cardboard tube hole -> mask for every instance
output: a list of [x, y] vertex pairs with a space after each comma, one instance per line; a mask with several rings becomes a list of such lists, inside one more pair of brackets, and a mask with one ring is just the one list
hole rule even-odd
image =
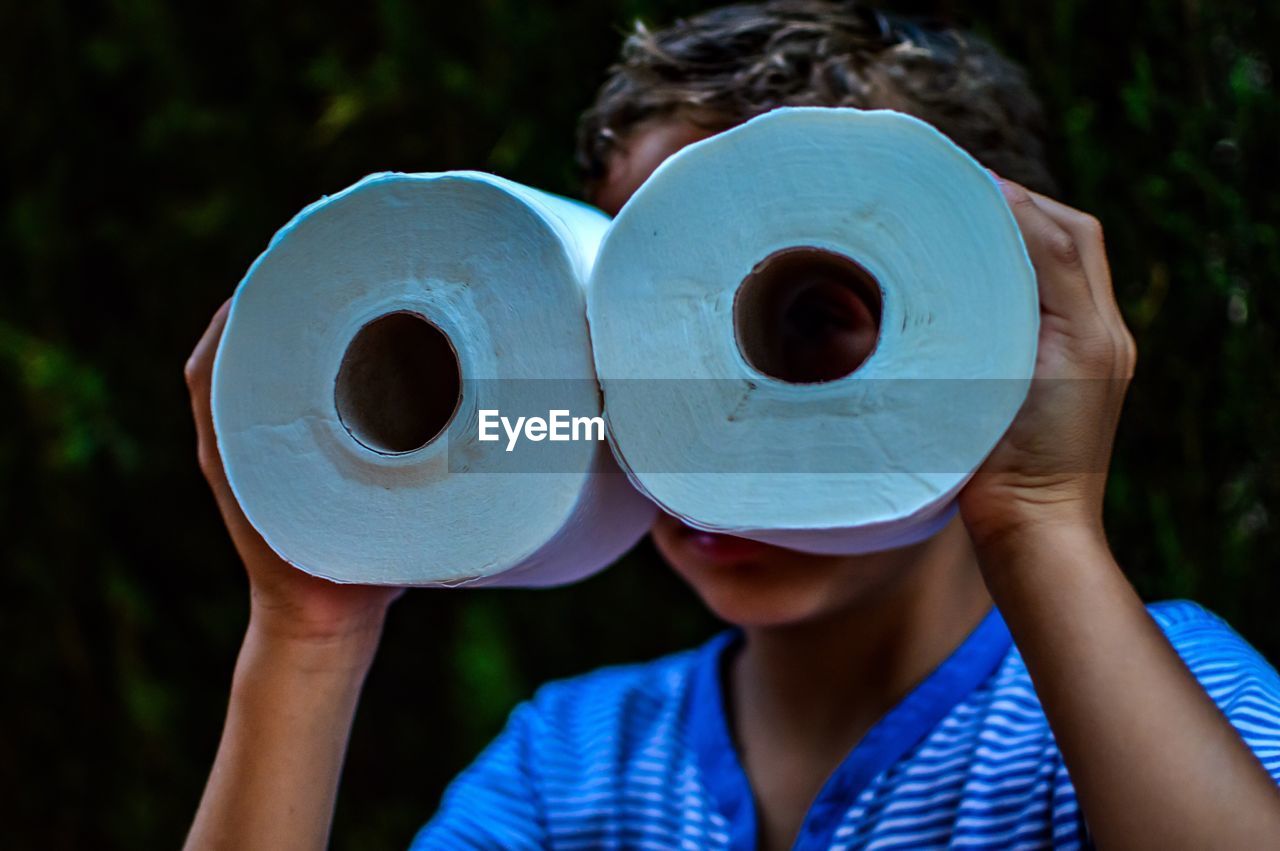
[[335, 383], [335, 403], [339, 419], [351, 436], [365, 447], [383, 454], [401, 454], [422, 448], [443, 433], [455, 415], [461, 401], [460, 365], [455, 349], [445, 333], [417, 313], [395, 312], [369, 322], [355, 335], [344, 354]]
[[737, 344], [746, 361], [762, 374], [791, 383], [818, 383], [840, 379], [852, 373], [868, 359], [878, 344], [883, 302], [880, 285], [866, 269], [848, 257], [815, 247], [794, 247], [777, 251], [758, 263], [740, 285], [734, 300], [734, 321]]

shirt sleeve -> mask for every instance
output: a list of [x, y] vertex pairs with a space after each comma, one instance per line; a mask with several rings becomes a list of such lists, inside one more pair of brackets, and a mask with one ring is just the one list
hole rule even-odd
[[547, 847], [545, 822], [530, 758], [535, 711], [531, 704], [525, 703], [513, 710], [503, 731], [445, 790], [438, 813], [419, 831], [412, 843], [411, 851], [502, 849], [522, 851]]
[[1280, 784], [1280, 676], [1265, 659], [1223, 620], [1194, 603], [1178, 602], [1153, 607], [1153, 614], [1192, 673], [1274, 779]]

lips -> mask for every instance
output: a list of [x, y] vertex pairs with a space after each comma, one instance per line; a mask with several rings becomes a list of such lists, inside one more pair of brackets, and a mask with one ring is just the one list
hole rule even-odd
[[757, 558], [766, 553], [769, 548], [767, 544], [734, 536], [695, 529], [685, 526], [681, 531], [681, 542], [705, 561], [723, 564], [738, 563]]

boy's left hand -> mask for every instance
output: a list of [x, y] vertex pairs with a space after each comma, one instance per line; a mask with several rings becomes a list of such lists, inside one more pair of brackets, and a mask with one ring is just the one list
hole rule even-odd
[[[1031, 389], [1012, 426], [958, 498], [985, 582], [1025, 665], [1078, 798], [1081, 815], [1099, 848], [1280, 848], [1280, 801], [1274, 779], [1186, 664], [1124, 576], [1103, 535], [1101, 515], [1105, 478], [1118, 417], [1135, 364], [1134, 344], [1116, 306], [1100, 228], [1093, 218], [1009, 182], [1001, 181], [1037, 274], [1041, 313], [1039, 350]], [[1196, 633], [1195, 659], [1217, 671], [1230, 644]], [[1232, 682], [1255, 682], [1242, 661], [1233, 663]]]
[[1105, 478], [1118, 418], [1137, 357], [1134, 341], [1123, 321], [1114, 296], [1101, 227], [1095, 218], [1000, 178], [1000, 183], [1022, 232], [1038, 281], [1041, 321], [1037, 361], [1029, 395], [1006, 434], [958, 497], [961, 513], [972, 538], [979, 547], [1032, 530], [1055, 526], [1075, 527], [1100, 536]]

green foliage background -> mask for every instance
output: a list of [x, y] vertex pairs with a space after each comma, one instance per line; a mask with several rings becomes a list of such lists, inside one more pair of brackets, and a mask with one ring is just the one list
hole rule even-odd
[[[246, 608], [245, 582], [196, 467], [181, 366], [206, 321], [277, 227], [305, 204], [376, 170], [486, 169], [556, 191], [573, 193], [572, 129], [634, 16], [659, 24], [706, 4], [656, 0], [418, 2], [173, 4], [147, 0], [75, 3], [0, 5], [0, 175], [0, 595], [1, 599], [0, 780], [7, 847], [163, 847], [180, 843], [214, 751]], [[960, 17], [1027, 64], [1051, 111], [1052, 153], [1067, 201], [1099, 214], [1107, 228], [1119, 297], [1142, 350], [1110, 488], [1109, 525], [1120, 558], [1147, 598], [1193, 597], [1224, 615], [1272, 659], [1280, 657], [1279, 496], [1280, 200], [1272, 170], [1280, 153], [1280, 103], [1272, 76], [1280, 34], [1280, 2], [1006, 1], [897, 4], [898, 8]], [[434, 808], [442, 787], [496, 730], [510, 706], [542, 681], [608, 663], [647, 658], [694, 643], [717, 627], [645, 546], [621, 565], [579, 586], [554, 592], [414, 592], [396, 605], [357, 720], [334, 832], [336, 848], [401, 847]]]

